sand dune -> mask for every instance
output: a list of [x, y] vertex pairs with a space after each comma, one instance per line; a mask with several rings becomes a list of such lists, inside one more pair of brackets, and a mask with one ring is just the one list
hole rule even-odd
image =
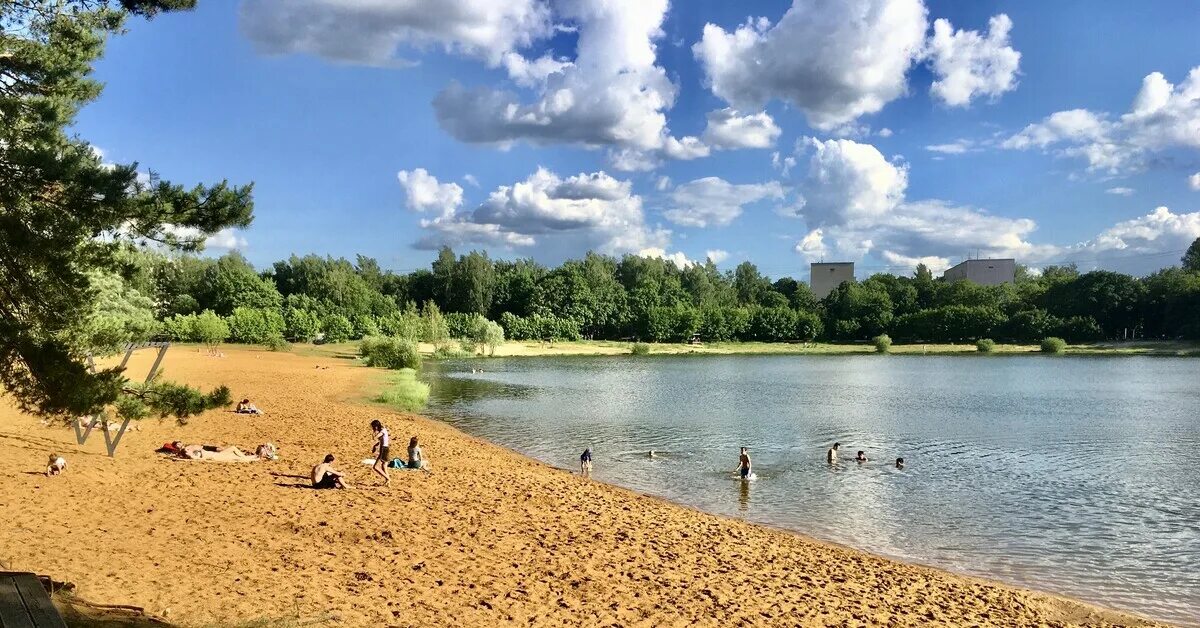
[[[1133, 617], [1067, 600], [916, 566], [693, 510], [575, 477], [421, 417], [399, 415], [360, 402], [378, 374], [348, 361], [229, 348], [221, 358], [173, 348], [166, 361], [167, 378], [203, 385], [228, 384], [236, 397], [249, 396], [268, 413], [259, 417], [213, 411], [182, 426], [152, 419], [125, 437], [114, 460], [105, 455], [100, 434], [79, 448], [70, 429], [48, 427], [2, 403], [0, 418], [0, 562], [6, 568], [36, 571], [78, 585], [80, 595], [96, 602], [138, 605], [183, 625], [240, 624], [287, 625], [289, 619], [355, 626], [550, 625], [560, 626], [1093, 625], [1149, 625]], [[437, 473], [395, 472], [391, 488], [382, 488], [359, 461], [370, 452], [368, 421], [376, 415], [389, 424], [399, 452], [410, 435], [418, 434]], [[246, 464], [171, 462], [152, 453], [163, 441], [234, 443], [250, 449], [267, 440], [281, 445], [280, 461]], [[317, 492], [306, 488], [309, 468], [327, 452], [335, 453], [357, 490]], [[38, 475], [50, 450], [64, 453], [70, 464], [67, 474], [53, 479]], [[137, 356], [133, 371], [144, 372], [149, 356]]]

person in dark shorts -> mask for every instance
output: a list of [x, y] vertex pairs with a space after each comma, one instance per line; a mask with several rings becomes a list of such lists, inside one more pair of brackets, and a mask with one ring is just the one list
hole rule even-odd
[[589, 448], [585, 448], [585, 450], [580, 457], [580, 475], [583, 477], [590, 478], [592, 467], [592, 454]]
[[752, 465], [747, 447], [741, 447], [738, 466], [736, 470], [739, 474], [740, 478], [744, 480], [749, 479], [752, 473]]
[[390, 486], [390, 477], [387, 470], [387, 464], [390, 459], [390, 436], [388, 431], [378, 419], [371, 420], [371, 426], [376, 438], [372, 448], [372, 452], [377, 454], [376, 460], [372, 467], [373, 471], [384, 479], [385, 486]]
[[343, 475], [331, 466], [335, 459], [332, 454], [327, 454], [321, 463], [315, 466], [312, 471], [311, 478], [313, 488], [320, 489], [340, 489], [349, 488], [349, 486], [345, 481]]

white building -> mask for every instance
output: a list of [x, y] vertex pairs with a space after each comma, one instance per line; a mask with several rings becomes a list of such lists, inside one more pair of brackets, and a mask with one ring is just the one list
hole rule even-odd
[[810, 267], [810, 286], [815, 298], [819, 300], [824, 298], [843, 282], [854, 281], [854, 262], [836, 262], [834, 263], [812, 263]]
[[977, 284], [989, 286], [1015, 282], [1015, 259], [969, 259], [945, 271], [942, 277], [948, 282], [967, 280]]

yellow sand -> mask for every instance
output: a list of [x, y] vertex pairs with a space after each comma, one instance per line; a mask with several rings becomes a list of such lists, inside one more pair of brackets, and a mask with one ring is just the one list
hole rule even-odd
[[[98, 433], [81, 449], [68, 429], [47, 426], [0, 404], [0, 567], [40, 572], [79, 585], [78, 595], [96, 602], [137, 605], [185, 625], [288, 625], [290, 619], [355, 626], [550, 625], [585, 626], [889, 625], [893, 626], [1146, 624], [1136, 618], [1056, 597], [897, 562], [785, 532], [711, 515], [573, 476], [421, 417], [397, 415], [359, 401], [379, 375], [348, 360], [225, 348], [223, 358], [175, 347], [167, 356], [167, 377], [207, 387], [226, 382], [236, 397], [248, 396], [268, 413], [260, 417], [213, 411], [183, 426], [151, 419], [125, 438], [114, 460], [107, 457]], [[409, 436], [419, 434], [436, 473], [394, 472], [392, 488], [381, 488], [360, 460], [368, 456], [372, 437], [366, 424], [378, 415], [390, 426], [400, 456]], [[172, 462], [152, 453], [162, 442], [175, 439], [204, 443], [233, 443], [248, 448], [269, 440], [281, 446], [280, 461], [257, 463]], [[306, 489], [310, 467], [330, 451], [357, 487], [349, 492]], [[67, 474], [52, 479], [39, 475], [51, 450], [66, 455]], [[144, 372], [149, 355], [141, 355], [132, 371]]]

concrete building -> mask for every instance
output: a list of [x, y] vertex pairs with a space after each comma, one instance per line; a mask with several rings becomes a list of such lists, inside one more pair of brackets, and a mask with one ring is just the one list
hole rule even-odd
[[945, 271], [942, 277], [947, 281], [967, 280], [977, 284], [989, 286], [1015, 282], [1015, 259], [969, 259]]
[[812, 263], [810, 267], [810, 287], [815, 297], [819, 300], [825, 297], [843, 282], [854, 281], [854, 262], [836, 262], [834, 263]]

